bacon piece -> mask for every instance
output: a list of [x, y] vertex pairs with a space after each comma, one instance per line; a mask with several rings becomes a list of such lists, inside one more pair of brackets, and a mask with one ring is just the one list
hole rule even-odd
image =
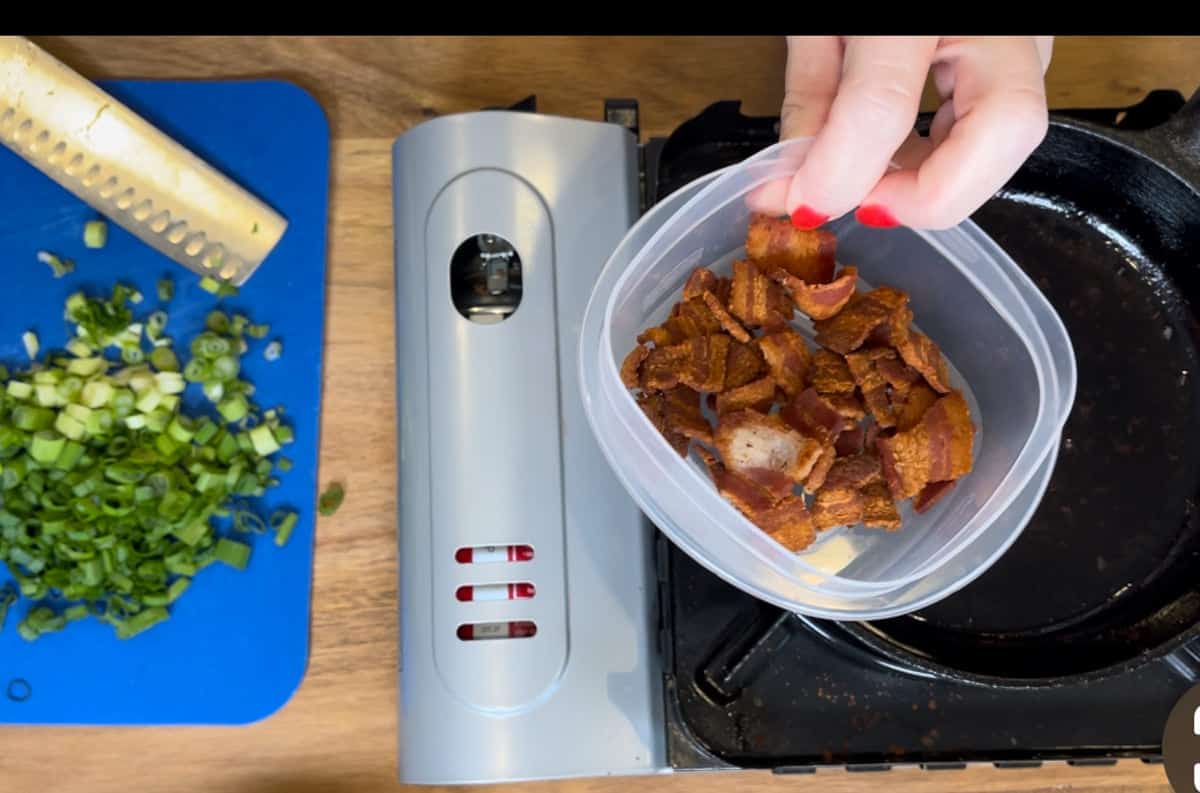
[[817, 492], [825, 483], [829, 472], [837, 459], [837, 455], [834, 445], [825, 446], [821, 456], [814, 465], [804, 485], [804, 489], [811, 494]]
[[789, 398], [794, 397], [803, 389], [811, 360], [811, 354], [803, 337], [792, 328], [785, 328], [763, 336], [758, 339], [758, 345], [774, 380]]
[[880, 427], [885, 428], [895, 426], [895, 420], [888, 392], [888, 382], [878, 369], [877, 363], [882, 360], [895, 358], [896, 353], [889, 348], [863, 348], [862, 350], [846, 355], [846, 361], [849, 369], [858, 386], [868, 410]]
[[924, 513], [934, 506], [954, 488], [956, 481], [931, 482], [924, 487], [918, 495], [914, 497], [913, 504], [914, 510], [918, 513]]
[[756, 344], [743, 344], [735, 341], [731, 343], [726, 366], [726, 378], [723, 390], [731, 390], [747, 384], [757, 379], [767, 372], [767, 367], [761, 351]]
[[838, 437], [835, 446], [836, 452], [839, 457], [850, 457], [861, 453], [864, 447], [865, 427], [859, 423], [848, 429], [844, 430]]
[[828, 474], [825, 481], [828, 487], [842, 487], [860, 490], [868, 485], [883, 481], [883, 475], [880, 458], [871, 452], [849, 457], [838, 458], [833, 465]]
[[716, 399], [716, 412], [719, 416], [748, 409], [754, 409], [764, 413], [769, 411], [775, 395], [775, 381], [768, 376], [737, 388], [726, 391], [718, 395]]
[[650, 353], [650, 349], [640, 343], [625, 357], [620, 370], [621, 382], [629, 389], [639, 388], [641, 384], [641, 367]]
[[695, 338], [685, 343], [688, 350], [688, 364], [679, 374], [679, 381], [700, 392], [719, 392], [724, 388], [726, 369], [726, 362], [731, 341], [729, 337], [722, 334], [716, 334], [708, 336]]
[[656, 348], [661, 348], [669, 346], [674, 343], [674, 336], [670, 329], [665, 326], [656, 326], [658, 327], [649, 328], [637, 337], [638, 344], [643, 345], [652, 344]]
[[731, 471], [707, 450], [698, 446], [697, 452], [706, 465], [719, 493], [749, 518], [754, 515], [767, 511], [774, 507], [779, 501], [768, 489], [748, 478]]
[[856, 384], [844, 358], [827, 350], [819, 349], [812, 356], [810, 370], [810, 377], [813, 387], [820, 395], [827, 396], [837, 394], [853, 394]]
[[831, 318], [843, 309], [855, 293], [858, 276], [856, 267], [848, 266], [842, 270], [836, 279], [827, 284], [811, 284], [778, 267], [768, 271], [768, 275], [782, 286], [800, 311], [814, 320], [822, 320]]
[[901, 432], [912, 429], [921, 419], [925, 413], [938, 399], [938, 395], [924, 382], [913, 385], [902, 398], [894, 403], [896, 421], [895, 426]]
[[712, 443], [712, 427], [701, 411], [700, 393], [686, 386], [681, 386], [664, 394], [663, 418], [668, 431], [708, 444]]
[[898, 395], [903, 397], [921, 378], [920, 373], [900, 361], [896, 360], [894, 356], [878, 359], [874, 363], [880, 375], [893, 390], [893, 400]]
[[905, 363], [921, 374], [934, 390], [942, 394], [951, 392], [947, 365], [938, 347], [931, 339], [920, 332], [909, 330], [903, 339], [895, 345]]
[[705, 292], [701, 297], [712, 314], [727, 333], [739, 342], [748, 343], [752, 340], [751, 336], [741, 324], [729, 312], [713, 292]]
[[897, 433], [893, 438], [878, 438], [876, 445], [879, 451], [884, 474], [895, 500], [903, 500], [917, 495], [928, 483], [954, 480], [970, 472], [973, 464], [972, 458], [974, 430], [966, 400], [956, 391], [937, 400], [911, 430]]
[[768, 468], [747, 468], [736, 473], [743, 477], [769, 492], [776, 501], [792, 496], [795, 486], [795, 482], [785, 474]]
[[801, 393], [780, 411], [780, 415], [787, 424], [805, 435], [816, 439], [823, 445], [832, 445], [843, 430], [846, 423], [842, 415], [825, 399], [818, 394], [815, 389], [809, 388]]
[[688, 438], [670, 427], [666, 418], [666, 398], [662, 393], [652, 392], [644, 392], [637, 399], [639, 405], [651, 422], [680, 456], [686, 457], [689, 444]]
[[814, 526], [819, 532], [839, 526], [855, 525], [861, 522], [863, 514], [863, 499], [856, 489], [841, 487], [832, 487], [828, 484], [815, 494], [812, 509], [812, 518]]
[[799, 551], [809, 546], [815, 539], [815, 531], [812, 517], [807, 509], [803, 497], [790, 496], [773, 508], [755, 513], [750, 519], [762, 530], [790, 551]]
[[788, 218], [773, 218], [763, 215], [754, 215], [748, 227], [745, 247], [748, 256], [765, 269], [780, 268], [810, 284], [825, 284], [833, 278], [837, 242], [834, 233], [826, 230], [801, 230], [794, 227]]
[[721, 331], [722, 327], [720, 321], [712, 312], [702, 298], [694, 298], [677, 304], [675, 313], [664, 325], [670, 330], [676, 343], [689, 339], [710, 335]]
[[650, 351], [641, 367], [641, 387], [649, 391], [656, 390], [665, 391], [674, 388], [679, 384], [681, 373], [690, 360], [690, 352], [687, 345], [656, 347]]
[[781, 287], [761, 273], [755, 265], [747, 260], [734, 261], [732, 290], [729, 303], [731, 311], [747, 326], [772, 328], [785, 326], [795, 314], [793, 304]]
[[866, 527], [895, 531], [901, 527], [902, 521], [887, 485], [880, 482], [866, 486], [861, 492], [863, 507], [862, 523]]
[[684, 286], [682, 296], [684, 300], [690, 300], [698, 297], [702, 297], [704, 293], [714, 291], [717, 287], [719, 279], [712, 271], [704, 267], [698, 267], [689, 277]]
[[822, 452], [822, 444], [801, 434], [790, 427], [777, 415], [765, 415], [747, 410], [720, 416], [715, 435], [715, 444], [723, 462], [729, 469], [742, 474], [749, 469], [767, 469], [785, 474], [795, 484], [802, 483], [808, 476]]
[[877, 288], [865, 294], [855, 294], [843, 310], [831, 318], [814, 322], [817, 343], [838, 353], [847, 354], [859, 348], [873, 331], [907, 304], [907, 294], [887, 286]]
[[866, 410], [857, 395], [851, 394], [838, 394], [825, 396], [829, 403], [849, 422], [857, 422], [866, 416]]

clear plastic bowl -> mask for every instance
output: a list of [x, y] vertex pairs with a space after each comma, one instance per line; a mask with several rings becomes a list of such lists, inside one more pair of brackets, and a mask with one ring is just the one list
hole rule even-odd
[[[922, 516], [905, 509], [902, 531], [887, 533], [855, 527], [825, 532], [816, 544], [800, 554], [787, 551], [755, 527], [720, 496], [697, 461], [681, 459], [651, 425], [619, 380], [619, 365], [640, 331], [665, 319], [691, 269], [705, 263], [719, 271], [740, 254], [750, 213], [745, 197], [754, 189], [792, 174], [802, 159], [805, 141], [774, 146], [742, 164], [703, 178], [658, 205], [634, 227], [606, 265], [586, 311], [581, 338], [580, 374], [587, 413], [599, 443], [619, 479], [649, 518], [688, 554], [727, 581], [763, 599], [800, 613], [844, 619], [875, 619], [919, 583], [922, 606], [980, 574], [997, 556], [970, 552], [968, 570], [951, 563], [994, 525], [990, 548], [1006, 548], [1020, 532], [1046, 483], [1032, 480], [1054, 448], [1074, 397], [1074, 358], [1069, 339], [1053, 309], [1005, 253], [970, 222], [946, 232], [876, 231], [846, 221], [835, 225], [841, 261], [855, 264], [866, 283], [888, 283], [909, 292], [917, 325], [939, 343], [970, 402], [977, 430], [976, 467], [939, 506]], [[1032, 488], [1037, 495], [1013, 517], [1009, 507]]]

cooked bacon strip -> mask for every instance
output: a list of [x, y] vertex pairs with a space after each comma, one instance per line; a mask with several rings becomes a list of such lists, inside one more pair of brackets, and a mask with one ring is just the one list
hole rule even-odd
[[934, 506], [954, 488], [956, 481], [931, 482], [923, 488], [913, 501], [914, 510], [918, 513], [924, 513]]
[[893, 390], [893, 400], [897, 395], [904, 396], [921, 378], [920, 373], [897, 359], [893, 356], [875, 360], [875, 366], [882, 377]]
[[702, 297], [704, 293], [714, 291], [717, 287], [719, 279], [712, 271], [705, 267], [698, 267], [689, 277], [684, 286], [682, 296], [684, 300], [690, 300], [698, 297]]
[[729, 337], [722, 334], [713, 335], [692, 339], [684, 344], [688, 350], [688, 364], [679, 374], [679, 381], [700, 392], [719, 392], [724, 388], [727, 358], [731, 341]]
[[664, 394], [663, 416], [667, 430], [707, 444], [712, 444], [712, 427], [701, 411], [700, 393], [686, 386], [681, 386]]
[[919, 422], [926, 412], [938, 399], [938, 395], [922, 381], [912, 386], [902, 398], [894, 403], [897, 430], [903, 432], [911, 429]]
[[826, 230], [801, 230], [794, 227], [788, 218], [773, 218], [763, 215], [755, 215], [749, 224], [745, 245], [748, 257], [766, 269], [780, 268], [810, 284], [825, 284], [833, 278], [837, 242], [834, 234]]
[[822, 451], [822, 444], [801, 434], [790, 427], [777, 415], [765, 415], [747, 410], [720, 416], [715, 435], [715, 444], [723, 462], [731, 470], [742, 474], [748, 469], [767, 469], [785, 474], [794, 484], [800, 484], [807, 478]]
[[650, 349], [640, 343], [627, 355], [622, 364], [620, 372], [621, 381], [627, 388], [632, 389], [641, 388], [641, 368], [650, 353]]
[[828, 484], [815, 494], [812, 509], [813, 526], [819, 531], [841, 526], [855, 525], [861, 522], [863, 511], [863, 499], [856, 489], [841, 487], [832, 487]]
[[801, 335], [791, 328], [785, 328], [765, 335], [758, 339], [758, 345], [774, 380], [789, 398], [794, 397], [802, 390], [811, 363], [811, 354], [805, 341]]
[[813, 519], [806, 507], [803, 498], [793, 496], [785, 499], [778, 505], [770, 509], [753, 514], [750, 519], [762, 530], [790, 551], [799, 551], [809, 546], [815, 539]]
[[815, 493], [823, 486], [827, 479], [828, 474], [837, 459], [837, 455], [834, 445], [825, 446], [821, 456], [814, 465], [804, 485], [804, 489], [810, 493]]
[[890, 287], [879, 287], [865, 294], [855, 294], [843, 310], [831, 318], [814, 322], [817, 343], [838, 353], [847, 354], [859, 348], [873, 331], [906, 305], [908, 299], [906, 294]]
[[942, 394], [951, 392], [947, 365], [938, 347], [931, 339], [920, 332], [909, 330], [905, 337], [895, 345], [905, 363], [921, 374], [933, 389]]
[[768, 270], [768, 275], [782, 286], [798, 309], [813, 320], [822, 320], [831, 318], [843, 309], [854, 295], [859, 273], [855, 267], [849, 266], [842, 270], [836, 279], [827, 284], [811, 284], [780, 268]]
[[954, 480], [970, 472], [973, 464], [972, 456], [974, 428], [965, 399], [956, 391], [938, 400], [912, 429], [889, 438], [879, 438], [876, 443], [886, 479], [896, 500], [908, 499], [918, 494], [928, 483]]
[[710, 311], [716, 318], [721, 326], [728, 334], [741, 343], [748, 343], [752, 340], [751, 336], [741, 324], [729, 312], [713, 292], [705, 292], [701, 297]]
[[841, 487], [860, 490], [871, 484], [883, 481], [883, 474], [879, 457], [872, 453], [866, 453], [849, 457], [843, 457], [837, 459], [828, 474], [825, 481], [827, 486], [837, 488]]
[[651, 344], [658, 348], [670, 346], [674, 343], [674, 336], [670, 329], [664, 326], [656, 326], [658, 327], [649, 328], [637, 337], [638, 344], [643, 345], [647, 345]]
[[835, 442], [838, 436], [844, 429], [846, 422], [842, 415], [825, 399], [820, 396], [814, 389], [810, 388], [801, 393], [780, 411], [780, 415], [787, 424], [805, 435], [816, 439], [823, 445], [829, 445]]
[[695, 298], [677, 304], [675, 314], [664, 324], [671, 332], [676, 343], [689, 339], [710, 335], [721, 331], [722, 327], [718, 317], [716, 317], [702, 298]]
[[735, 341], [730, 346], [726, 367], [726, 378], [723, 390], [731, 390], [745, 385], [758, 379], [767, 372], [767, 367], [762, 354], [757, 344], [743, 344]]
[[769, 411], [775, 395], [775, 381], [768, 376], [743, 386], [723, 392], [716, 397], [716, 412], [719, 416], [748, 409], [753, 409], [764, 413]]
[[827, 396], [837, 394], [853, 394], [856, 384], [844, 358], [827, 350], [819, 349], [812, 356], [810, 371], [810, 377], [813, 387], [820, 395]]
[[666, 398], [663, 394], [655, 392], [644, 392], [637, 399], [639, 405], [651, 422], [680, 456], [686, 457], [689, 444], [688, 438], [670, 427], [666, 418]]
[[838, 457], [850, 457], [861, 453], [864, 447], [865, 427], [859, 423], [848, 429], [844, 430], [838, 437], [835, 446]]
[[747, 260], [734, 261], [732, 290], [729, 303], [730, 309], [746, 326], [772, 328], [785, 326], [795, 314], [793, 304], [781, 287], [761, 273], [755, 265]]
[[874, 483], [864, 488], [861, 492], [863, 507], [862, 523], [865, 527], [894, 531], [899, 529], [902, 523], [900, 514], [897, 510], [887, 485], [883, 483]]

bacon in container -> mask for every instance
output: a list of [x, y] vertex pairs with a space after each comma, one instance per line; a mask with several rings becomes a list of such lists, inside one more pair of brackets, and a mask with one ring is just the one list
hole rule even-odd
[[854, 265], [837, 266], [837, 239], [829, 230], [796, 230], [787, 219], [754, 215], [747, 226], [744, 257], [733, 262], [730, 278], [700, 266], [690, 275], [666, 322], [643, 332], [622, 363], [621, 376], [654, 426], [681, 456], [698, 455], [721, 495], [758, 527], [789, 550], [803, 551], [824, 531], [848, 525], [889, 532], [903, 530], [900, 505], [908, 501], [918, 514], [931, 508], [961, 479], [972, 472], [975, 427], [966, 398], [951, 385], [947, 365], [935, 341], [915, 329], [907, 293], [883, 283], [864, 290]]

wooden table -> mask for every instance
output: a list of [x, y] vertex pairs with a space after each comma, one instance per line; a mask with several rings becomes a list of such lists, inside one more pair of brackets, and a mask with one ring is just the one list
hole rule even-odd
[[[749, 114], [778, 112], [785, 50], [780, 39], [100, 39], [39, 39], [50, 51], [91, 77], [285, 77], [309, 88], [327, 109], [334, 137], [327, 370], [320, 478], [344, 480], [348, 496], [342, 511], [319, 524], [315, 565], [311, 664], [299, 693], [280, 713], [260, 724], [241, 729], [0, 729], [0, 793], [55, 793], [62, 791], [165, 793], [362, 793], [395, 789], [397, 630], [390, 143], [402, 130], [435, 115], [510, 103], [536, 92], [542, 112], [599, 119], [604, 97], [632, 96], [640, 100], [644, 135], [663, 135], [716, 99], [741, 98]], [[837, 771], [801, 778], [752, 773], [562, 782], [529, 787], [546, 791], [850, 791], [883, 784], [893, 791], [1168, 791], [1161, 768], [1128, 761], [1113, 768], [975, 769], [959, 772], [896, 771], [885, 780]], [[1200, 39], [1082, 38], [1060, 40], [1048, 81], [1051, 106], [1111, 106], [1135, 102], [1150, 88], [1175, 88], [1189, 93], [1200, 84]]]

